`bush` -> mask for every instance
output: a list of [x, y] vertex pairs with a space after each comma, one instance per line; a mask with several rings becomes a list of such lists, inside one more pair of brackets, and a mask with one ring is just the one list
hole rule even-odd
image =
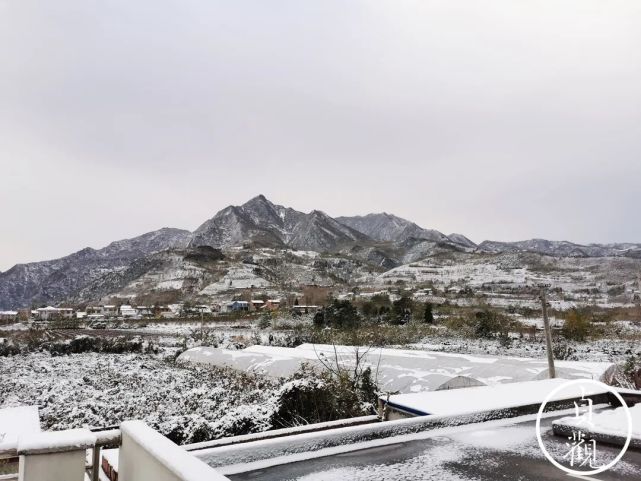
[[568, 343], [566, 339], [560, 338], [556, 338], [553, 342], [552, 350], [555, 359], [560, 360], [578, 360], [576, 354], [576, 350]]
[[562, 331], [563, 336], [570, 340], [583, 341], [587, 338], [590, 330], [590, 322], [584, 312], [574, 309], [573, 309], [567, 314]]
[[396, 324], [404, 324], [410, 321], [412, 316], [412, 312], [414, 308], [414, 302], [410, 297], [404, 296], [399, 299], [393, 302], [392, 309], [392, 322]]
[[[332, 327], [341, 328], [354, 328], [359, 326], [361, 322], [360, 316], [354, 305], [349, 300], [335, 300], [324, 310], [323, 321], [324, 323]], [[319, 323], [318, 322], [315, 317], [315, 323]]]
[[424, 312], [423, 321], [428, 324], [433, 324], [434, 322], [433, 309], [433, 305], [429, 302], [425, 304]]
[[495, 332], [499, 330], [498, 322], [492, 312], [488, 310], [484, 310], [475, 313], [475, 333], [477, 337], [484, 338], [492, 338]]
[[4, 340], [0, 340], [0, 357], [14, 356], [20, 353], [20, 348], [13, 343], [9, 341]]
[[358, 382], [354, 386], [354, 381], [345, 373], [337, 376], [325, 371], [320, 373], [311, 367], [303, 365], [301, 369], [296, 373], [282, 386], [277, 395], [276, 400], [277, 406], [272, 416], [271, 422], [274, 428], [282, 428], [314, 423], [324, 422], [370, 414], [372, 410], [372, 406], [376, 401], [376, 386], [371, 377], [371, 370], [367, 369], [363, 372]]
[[262, 313], [258, 323], [258, 328], [261, 329], [266, 329], [270, 327], [271, 327], [271, 315], [269, 312], [266, 312]]
[[87, 336], [79, 336], [69, 341], [46, 343], [40, 346], [41, 348], [48, 351], [53, 355], [62, 355], [75, 354], [87, 352], [97, 352], [118, 354], [129, 353], [156, 352], [157, 350], [154, 345], [144, 343], [140, 338], [128, 338], [124, 337], [106, 338]]

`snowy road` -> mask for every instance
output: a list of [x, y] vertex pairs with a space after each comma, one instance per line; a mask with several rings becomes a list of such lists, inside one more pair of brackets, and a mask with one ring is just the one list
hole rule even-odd
[[[227, 476], [236, 481], [283, 481], [287, 480], [310, 481], [340, 481], [344, 480], [375, 481], [416, 481], [420, 480], [457, 481], [485, 481], [506, 480], [535, 481], [557, 481], [561, 479], [570, 479], [543, 457], [536, 440], [534, 422], [528, 422], [497, 427], [478, 426], [452, 434], [442, 435], [420, 440], [415, 440], [298, 462]], [[615, 469], [590, 478], [597, 481], [641, 480], [641, 451], [629, 451]], [[565, 449], [564, 440], [550, 435], [544, 435], [545, 444], [556, 456]], [[608, 461], [618, 453], [617, 448], [599, 446], [600, 459]], [[543, 423], [549, 428], [551, 419]]]

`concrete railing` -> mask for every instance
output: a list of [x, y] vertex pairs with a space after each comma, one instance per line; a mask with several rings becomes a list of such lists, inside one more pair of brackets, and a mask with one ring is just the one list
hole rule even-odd
[[84, 481], [85, 473], [85, 464], [87, 449], [94, 448], [96, 441], [96, 436], [90, 431], [86, 429], [72, 429], [72, 430], [52, 432], [42, 432], [21, 436], [18, 441], [17, 448], [17, 453], [19, 457], [19, 470], [18, 477], [19, 481]]
[[223, 481], [228, 479], [203, 462], [151, 428], [141, 421], [129, 421], [121, 423], [121, 432], [122, 442], [119, 453], [118, 468], [118, 481]]
[[[94, 432], [86, 429], [75, 429], [63, 431], [41, 432], [20, 436], [12, 446], [3, 445], [0, 454], [0, 459], [18, 460], [16, 473], [0, 474], [0, 481], [83, 481], [88, 478], [94, 481], [98, 481], [101, 462], [101, 447], [120, 447], [118, 454], [118, 480], [123, 481], [223, 481], [228, 479], [188, 452], [148, 426], [143, 421], [129, 421], [123, 423], [119, 429], [111, 429]], [[93, 463], [86, 464], [89, 452]]]

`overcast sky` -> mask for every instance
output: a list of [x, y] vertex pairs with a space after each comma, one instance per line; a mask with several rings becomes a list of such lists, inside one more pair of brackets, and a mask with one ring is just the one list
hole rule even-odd
[[466, 234], [473, 240], [517, 240], [536, 237], [582, 242], [641, 241], [641, 1], [574, 0], [310, 1], [120, 0], [0, 0], [0, 271], [18, 263], [63, 256], [86, 246], [102, 247], [111, 241], [167, 226], [193, 229], [228, 204], [240, 204], [261, 192], [275, 202], [306, 211], [320, 209], [334, 216], [386, 211], [412, 220], [425, 227]]

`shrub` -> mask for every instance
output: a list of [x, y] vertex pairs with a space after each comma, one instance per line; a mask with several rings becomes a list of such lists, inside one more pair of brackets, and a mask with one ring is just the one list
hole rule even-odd
[[425, 304], [424, 312], [423, 321], [428, 324], [433, 324], [434, 322], [433, 309], [433, 305], [429, 302]]
[[412, 312], [414, 308], [414, 301], [410, 297], [404, 296], [399, 299], [393, 302], [392, 309], [392, 322], [396, 324], [402, 324], [406, 323], [410, 321], [412, 316]]
[[562, 338], [556, 338], [553, 343], [552, 351], [555, 359], [560, 360], [578, 360], [576, 356], [576, 350], [568, 343], [566, 339]]
[[354, 328], [360, 325], [361, 321], [360, 315], [354, 305], [349, 300], [335, 300], [324, 310], [324, 322], [330, 326], [340, 328]]
[[263, 312], [261, 316], [258, 323], [258, 328], [261, 329], [266, 329], [270, 327], [271, 327], [271, 314], [268, 312]]
[[500, 324], [495, 313], [487, 309], [486, 310], [475, 312], [475, 333], [477, 337], [484, 338], [492, 338], [496, 332], [500, 332]]
[[364, 371], [356, 385], [347, 373], [336, 375], [326, 371], [320, 372], [304, 364], [301, 369], [291, 377], [281, 388], [276, 397], [276, 408], [272, 416], [271, 423], [274, 428], [281, 428], [328, 421], [364, 415], [372, 412], [372, 405], [376, 400], [376, 385], [372, 379], [370, 368]]
[[20, 353], [20, 348], [13, 343], [9, 341], [4, 340], [0, 340], [0, 357], [14, 356]]
[[590, 328], [590, 323], [586, 315], [582, 312], [576, 309], [572, 309], [567, 315], [562, 330], [562, 334], [568, 339], [579, 341], [584, 341], [588, 336]]

